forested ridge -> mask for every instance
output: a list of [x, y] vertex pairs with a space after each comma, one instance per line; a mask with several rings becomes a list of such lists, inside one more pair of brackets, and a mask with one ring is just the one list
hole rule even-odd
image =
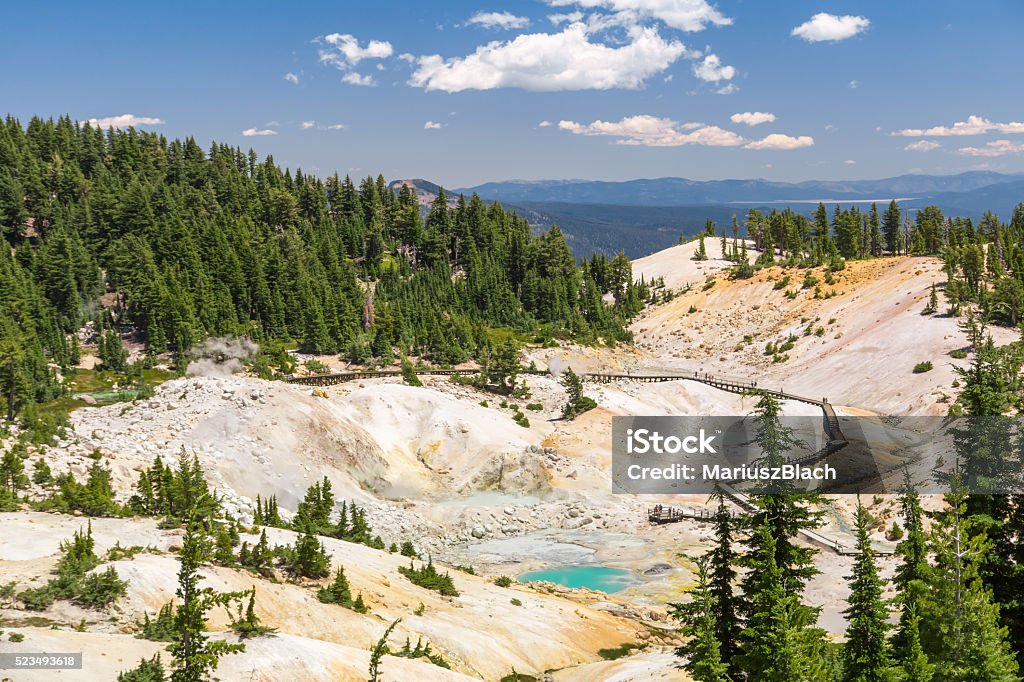
[[246, 336], [258, 342], [292, 343], [309, 353], [340, 353], [355, 362], [391, 362], [397, 355], [411, 355], [443, 365], [461, 362], [488, 352], [501, 328], [542, 339], [561, 337], [588, 343], [628, 340], [625, 324], [647, 297], [646, 287], [633, 284], [629, 259], [598, 256], [578, 266], [557, 226], [535, 236], [526, 221], [497, 204], [460, 196], [454, 206], [443, 192], [423, 217], [412, 187], [391, 191], [383, 179], [321, 178], [278, 167], [270, 156], [260, 161], [255, 152], [217, 143], [204, 150], [192, 137], [181, 140], [131, 128], [102, 130], [68, 119], [32, 119], [26, 127], [10, 115], [0, 126], [0, 230], [8, 248], [0, 249], [0, 371], [11, 405], [54, 397], [60, 390], [47, 363], [66, 367], [77, 363], [80, 350], [74, 332], [90, 320], [95, 323], [101, 348], [116, 359], [122, 336], [144, 343], [148, 357], [170, 352], [180, 367], [190, 348], [209, 336]]

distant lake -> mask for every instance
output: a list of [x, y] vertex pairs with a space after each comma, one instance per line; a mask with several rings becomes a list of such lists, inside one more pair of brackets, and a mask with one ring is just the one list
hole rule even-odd
[[630, 570], [593, 565], [570, 565], [528, 572], [517, 577], [520, 582], [544, 581], [556, 583], [572, 588], [587, 588], [608, 593], [615, 593], [635, 585], [640, 582]]

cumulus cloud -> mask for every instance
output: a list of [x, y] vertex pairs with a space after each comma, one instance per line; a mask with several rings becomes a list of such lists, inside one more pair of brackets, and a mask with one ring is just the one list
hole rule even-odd
[[709, 54], [699, 63], [694, 65], [693, 69], [696, 76], [700, 79], [709, 82], [718, 82], [724, 80], [731, 80], [735, 74], [735, 68], [727, 65], [722, 65], [720, 58], [714, 54]]
[[316, 126], [316, 120], [309, 120], [307, 121], [302, 121], [300, 126], [303, 130], [313, 128]]
[[677, 40], [664, 40], [655, 27], [630, 26], [627, 30], [628, 41], [615, 47], [592, 41], [587, 27], [581, 23], [575, 23], [554, 34], [537, 33], [520, 35], [509, 41], [494, 41], [478, 47], [472, 55], [445, 60], [437, 54], [419, 57], [409, 84], [430, 91], [460, 92], [467, 90], [485, 90], [508, 87], [537, 91], [552, 91], [619, 88], [636, 89], [642, 86], [647, 78], [664, 70], [686, 52], [685, 46]]
[[344, 69], [350, 68], [355, 66], [365, 59], [384, 59], [390, 57], [393, 53], [393, 46], [387, 41], [369, 40], [365, 47], [360, 45], [356, 37], [350, 34], [342, 34], [334, 33], [323, 37], [322, 41], [329, 46], [319, 51], [320, 61]]
[[438, 122], [428, 120], [424, 125], [424, 130], [438, 130], [444, 128], [445, 124]]
[[759, 150], [790, 150], [805, 147], [813, 146], [815, 140], [810, 136], [801, 136], [793, 137], [788, 135], [775, 133], [776, 134], [770, 134], [760, 140], [750, 142], [743, 146], [746, 149]]
[[145, 125], [158, 125], [166, 123], [161, 118], [139, 116], [132, 114], [122, 114], [101, 118], [92, 118], [88, 119], [89, 126], [105, 129], [113, 127], [118, 128], [135, 127]]
[[374, 79], [370, 74], [362, 75], [356, 72], [349, 72], [343, 75], [342, 80], [343, 82], [351, 85], [371, 87], [377, 85]]
[[499, 12], [485, 12], [481, 11], [473, 15], [467, 22], [467, 24], [473, 24], [481, 26], [485, 28], [492, 28], [508, 30], [513, 29], [520, 29], [526, 27], [529, 23], [529, 19], [525, 17], [519, 17], [507, 11]]
[[242, 131], [241, 134], [248, 137], [251, 136], [266, 136], [277, 135], [277, 131], [268, 128], [266, 129], [249, 128]]
[[720, 95], [729, 95], [739, 91], [739, 87], [734, 83], [730, 83], [716, 90], [716, 93]]
[[299, 77], [296, 73], [289, 72], [284, 75], [283, 79], [293, 84], [299, 84]]
[[750, 126], [754, 126], [769, 122], [774, 122], [776, 118], [775, 114], [764, 112], [744, 112], [733, 114], [730, 118], [731, 122], [745, 124]]
[[942, 146], [938, 143], [930, 140], [921, 140], [904, 146], [904, 150], [924, 152], [933, 150]]
[[846, 15], [840, 16], [822, 12], [814, 15], [811, 19], [796, 27], [792, 30], [791, 35], [801, 38], [809, 42], [838, 41], [850, 38], [866, 30], [871, 22], [863, 16]]
[[537, 127], [540, 128], [544, 128], [549, 127], [553, 125], [551, 121], [547, 120], [544, 120], [539, 123]]
[[959, 149], [960, 153], [968, 156], [985, 157], [996, 157], [1008, 154], [1024, 153], [1024, 143], [1014, 143], [1006, 139], [1001, 139], [988, 142], [984, 147], [963, 147]]
[[693, 32], [703, 30], [709, 25], [725, 26], [732, 24], [732, 19], [724, 15], [716, 8], [705, 0], [547, 0], [550, 5], [556, 7], [574, 6], [589, 9], [603, 9], [610, 10], [630, 18], [634, 21], [638, 19], [654, 19], [664, 22], [667, 26], [684, 31]]
[[1024, 134], [1024, 122], [996, 123], [980, 116], [972, 115], [965, 121], [956, 122], [951, 126], [938, 126], [926, 129], [907, 129], [896, 131], [895, 135], [916, 137], [925, 136], [954, 136], [977, 135], [993, 132], [1008, 134]]
[[671, 119], [654, 117], [649, 115], [636, 115], [614, 122], [598, 120], [588, 124], [565, 120], [560, 121], [558, 125], [560, 129], [579, 135], [598, 136], [607, 136], [616, 138], [616, 144], [658, 147], [671, 147], [695, 144], [709, 146], [739, 146], [744, 140], [739, 134], [716, 127], [697, 123], [681, 124]]

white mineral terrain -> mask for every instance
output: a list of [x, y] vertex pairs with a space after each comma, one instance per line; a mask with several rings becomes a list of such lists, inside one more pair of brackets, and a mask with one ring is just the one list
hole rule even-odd
[[[277, 635], [248, 640], [246, 652], [224, 657], [217, 674], [221, 680], [366, 680], [371, 647], [392, 620], [402, 618], [390, 639], [392, 651], [420, 637], [451, 664], [450, 672], [423, 659], [383, 658], [384, 681], [499, 679], [516, 672], [559, 682], [686, 680], [671, 652], [679, 642], [665, 608], [692, 587], [693, 558], [708, 549], [711, 527], [696, 520], [651, 527], [645, 509], [656, 503], [703, 507], [707, 496], [646, 497], [611, 494], [611, 417], [618, 415], [702, 415], [750, 413], [753, 400], [696, 382], [586, 384], [586, 391], [600, 406], [570, 422], [559, 419], [566, 394], [555, 376], [524, 376], [530, 396], [515, 400], [531, 423], [520, 427], [502, 398], [440, 377], [423, 377], [424, 387], [409, 387], [396, 378], [368, 379], [321, 389], [238, 376], [193, 377], [165, 382], [150, 400], [75, 409], [68, 437], [41, 453], [56, 474], [69, 469], [82, 476], [97, 457], [110, 467], [120, 499], [126, 500], [140, 471], [159, 456], [172, 463], [182, 448], [196, 454], [226, 511], [250, 525], [255, 498], [275, 495], [285, 516], [292, 514], [308, 486], [327, 476], [337, 497], [365, 506], [372, 529], [388, 544], [409, 540], [440, 564], [473, 564], [478, 576], [450, 569], [461, 596], [445, 597], [414, 585], [396, 571], [406, 558], [338, 540], [324, 539], [335, 566], [344, 565], [353, 594], [361, 593], [370, 611], [365, 614], [317, 601], [313, 583], [270, 582], [244, 570], [208, 566], [203, 585], [222, 590], [256, 589], [256, 613]], [[920, 314], [933, 284], [945, 281], [938, 259], [904, 258], [851, 263], [826, 286], [822, 269], [812, 271], [828, 299], [801, 285], [806, 271], [770, 268], [745, 281], [725, 278], [716, 240], [707, 240], [711, 261], [693, 262], [694, 244], [674, 247], [635, 262], [633, 274], [689, 291], [647, 310], [632, 326], [636, 345], [614, 348], [531, 348], [523, 358], [557, 374], [570, 365], [578, 372], [699, 371], [741, 379], [811, 397], [827, 396], [841, 414], [925, 415], [946, 413], [957, 361], [948, 354], [966, 343], [953, 317]], [[109, 680], [165, 646], [133, 637], [140, 620], [174, 598], [180, 530], [160, 529], [152, 518], [92, 519], [98, 554], [116, 544], [150, 549], [112, 564], [128, 585], [128, 596], [101, 613], [59, 602], [44, 612], [28, 612], [0, 601], [2, 630], [24, 634], [23, 643], [0, 642], [0, 651], [83, 651], [85, 671], [17, 672], [13, 680]], [[0, 583], [16, 580], [20, 588], [45, 583], [62, 542], [87, 523], [84, 517], [32, 512], [0, 513]], [[493, 577], [566, 564], [591, 564], [631, 570], [635, 585], [613, 595], [541, 582], [495, 587]], [[850, 558], [823, 551], [806, 599], [823, 607], [822, 626], [840, 633]], [[850, 498], [833, 499], [823, 533], [849, 541]], [[896, 516], [890, 497], [869, 501], [880, 525], [875, 540]], [[763, 348], [792, 334], [797, 338], [785, 361], [773, 363]], [[600, 652], [627, 643], [643, 647], [618, 660], [604, 660]], [[232, 638], [225, 613], [210, 613], [214, 636]], [[813, 405], [785, 402], [786, 415], [820, 415]], [[291, 544], [293, 533], [270, 528], [270, 544]], [[912, 366], [929, 359], [935, 370], [914, 375]], [[782, 289], [774, 284], [788, 273], [792, 281]]]

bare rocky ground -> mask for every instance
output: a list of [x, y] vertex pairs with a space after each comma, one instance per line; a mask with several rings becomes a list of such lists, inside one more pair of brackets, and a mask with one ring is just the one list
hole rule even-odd
[[[694, 521], [651, 528], [644, 512], [652, 503], [703, 506], [705, 497], [676, 496], [652, 499], [610, 493], [611, 416], [635, 414], [745, 414], [753, 401], [693, 382], [587, 385], [600, 407], [568, 423], [559, 419], [565, 393], [554, 377], [526, 376], [530, 397], [515, 400], [531, 421], [528, 429], [516, 424], [501, 398], [439, 377], [425, 377], [422, 389], [388, 378], [349, 383], [316, 392], [307, 387], [236, 377], [196, 377], [166, 382], [150, 400], [73, 411], [71, 434], [42, 454], [54, 470], [84, 473], [97, 456], [112, 468], [116, 490], [126, 497], [136, 477], [158, 455], [172, 461], [181, 448], [197, 454], [227, 510], [248, 524], [256, 495], [276, 495], [285, 514], [292, 512], [308, 485], [327, 475], [337, 496], [366, 506], [372, 527], [388, 544], [408, 539], [439, 561], [475, 565], [479, 577], [452, 571], [463, 596], [450, 600], [412, 585], [395, 570], [405, 559], [356, 545], [328, 540], [327, 545], [371, 609], [366, 616], [316, 601], [312, 586], [265, 582], [245, 572], [210, 567], [208, 585], [223, 589], [257, 588], [257, 614], [280, 634], [251, 642], [246, 653], [223, 659], [220, 679], [363, 680], [372, 643], [394, 617], [404, 619], [390, 640], [394, 646], [421, 636], [454, 665], [451, 673], [423, 661], [385, 658], [384, 680], [499, 679], [511, 671], [539, 675], [550, 669], [554, 680], [682, 680], [670, 653], [674, 643], [664, 607], [692, 586], [692, 559], [708, 548], [711, 528]], [[949, 351], [965, 345], [954, 319], [920, 314], [932, 282], [943, 278], [937, 260], [893, 259], [851, 264], [837, 277], [835, 298], [817, 299], [799, 286], [804, 273], [790, 273], [799, 295], [790, 300], [774, 287], [782, 269], [762, 272], [746, 283], [715, 276], [726, 261], [690, 261], [694, 246], [683, 244], [636, 262], [636, 275], [662, 276], [673, 290], [692, 283], [690, 292], [652, 309], [633, 325], [637, 345], [620, 349], [564, 348], [530, 350], [527, 358], [554, 371], [636, 371], [658, 367], [707, 371], [814, 396], [827, 395], [845, 414], [934, 414], [944, 412], [953, 374]], [[161, 646], [131, 637], [135, 622], [172, 598], [176, 566], [171, 550], [180, 540], [180, 531], [159, 530], [151, 519], [94, 519], [98, 547], [138, 545], [154, 549], [114, 565], [129, 582], [129, 597], [102, 614], [59, 603], [46, 612], [31, 615], [5, 604], [3, 629], [26, 634], [22, 645], [2, 641], [3, 650], [86, 650], [88, 671], [14, 678], [109, 680]], [[25, 586], [44, 581], [61, 542], [85, 522], [78, 517], [22, 512], [0, 515], [0, 574]], [[542, 584], [497, 588], [489, 578], [576, 562], [631, 569], [639, 584], [614, 595]], [[823, 607], [822, 623], [829, 631], [841, 632], [848, 558], [822, 552], [806, 598]], [[844, 536], [854, 500], [838, 496], [831, 504], [825, 533]], [[775, 363], [762, 353], [765, 342], [798, 335], [787, 362]], [[617, 661], [603, 661], [597, 651], [629, 642], [646, 643], [647, 649]], [[882, 529], [896, 516], [890, 497], [869, 501]], [[786, 414], [813, 414], [813, 406], [786, 403]], [[934, 371], [913, 375], [911, 365], [929, 358]], [[289, 532], [272, 530], [272, 542], [290, 543]], [[802, 335], [810, 321], [826, 330], [822, 335]], [[227, 620], [215, 613], [212, 629], [223, 630]], [[71, 629], [85, 618], [85, 632]], [[707, 240], [713, 256], [718, 240]]]

